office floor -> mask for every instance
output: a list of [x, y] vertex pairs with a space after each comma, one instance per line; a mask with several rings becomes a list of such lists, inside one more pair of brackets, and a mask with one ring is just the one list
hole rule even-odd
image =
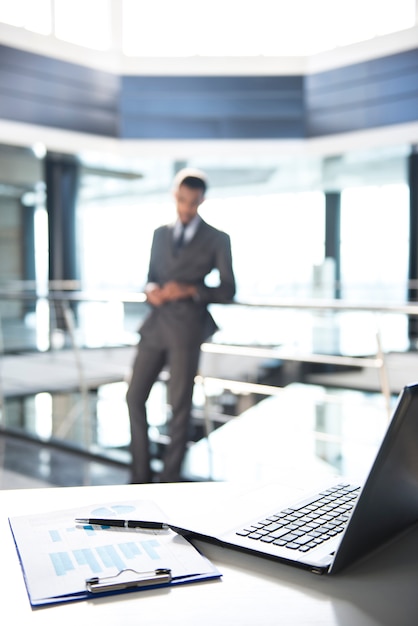
[[92, 459], [76, 453], [33, 442], [24, 438], [3, 434], [0, 437], [0, 489], [11, 489], [59, 486], [125, 484], [129, 482], [129, 468]]

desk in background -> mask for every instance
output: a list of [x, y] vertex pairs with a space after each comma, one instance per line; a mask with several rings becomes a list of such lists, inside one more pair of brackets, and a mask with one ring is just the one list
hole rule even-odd
[[0, 491], [0, 533], [1, 559], [0, 580], [2, 615], [18, 624], [50, 626], [71, 624], [75, 626], [139, 626], [275, 626], [279, 625], [358, 626], [416, 626], [418, 611], [418, 528], [412, 531], [366, 560], [336, 576], [319, 576], [268, 560], [200, 542], [195, 543], [223, 573], [221, 581], [204, 582], [167, 589], [146, 590], [121, 596], [96, 599], [34, 610], [30, 606], [7, 517], [113, 501], [150, 499], [155, 501], [168, 515], [185, 517], [188, 512], [240, 493], [245, 487], [229, 483], [184, 483], [180, 484], [164, 484]]

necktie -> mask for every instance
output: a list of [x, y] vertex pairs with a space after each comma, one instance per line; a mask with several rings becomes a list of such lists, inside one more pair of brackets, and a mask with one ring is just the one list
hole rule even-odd
[[175, 248], [176, 252], [180, 251], [181, 249], [184, 245], [185, 241], [185, 237], [186, 225], [182, 225], [180, 233], [175, 242]]

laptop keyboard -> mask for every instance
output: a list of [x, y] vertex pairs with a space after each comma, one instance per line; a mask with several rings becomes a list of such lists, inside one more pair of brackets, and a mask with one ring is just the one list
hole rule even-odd
[[345, 528], [352, 509], [360, 492], [360, 487], [347, 484], [340, 484], [319, 493], [315, 496], [300, 503], [293, 507], [282, 510], [244, 529], [237, 531], [237, 535], [251, 539], [303, 552], [307, 552], [324, 542], [340, 534]]

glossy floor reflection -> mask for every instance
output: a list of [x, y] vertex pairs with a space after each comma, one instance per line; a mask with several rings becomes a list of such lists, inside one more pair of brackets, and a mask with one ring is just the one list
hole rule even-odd
[[[215, 430], [206, 439], [203, 433], [190, 444], [183, 469], [183, 479], [194, 481], [224, 481], [267, 482], [273, 479], [291, 481], [305, 476], [348, 476], [360, 479], [368, 470], [388, 424], [387, 408], [382, 395], [344, 390], [327, 390], [322, 387], [295, 383], [287, 387], [279, 396], [265, 399]], [[22, 436], [4, 434], [0, 436], [0, 489], [33, 487], [126, 484], [130, 480], [128, 448], [114, 448], [113, 461], [50, 445], [44, 445]]]
[[0, 489], [34, 488], [39, 487], [125, 484], [129, 482], [129, 468], [92, 459], [83, 455], [40, 444], [23, 438], [6, 435], [0, 435]]
[[[12, 327], [2, 327], [7, 349], [1, 356], [0, 388], [3, 398], [1, 426], [45, 440], [53, 437], [87, 450], [95, 449], [121, 463], [108, 462], [33, 442], [23, 437], [0, 435], [0, 489], [50, 485], [64, 486], [118, 484], [129, 483], [129, 422], [126, 404], [126, 389], [135, 346], [117, 346], [82, 350], [82, 372], [87, 390], [87, 399], [79, 391], [80, 375], [75, 352], [71, 350], [54, 350], [44, 353], [34, 352], [36, 333], [17, 323]], [[223, 389], [218, 390], [222, 401], [214, 399], [214, 410], [241, 416], [215, 431], [208, 440], [203, 437], [204, 427], [199, 426], [199, 437], [194, 432], [184, 468], [185, 480], [267, 480], [276, 472], [291, 468], [306, 472], [302, 450], [308, 448], [312, 466], [319, 470], [344, 472], [366, 467], [379, 441], [387, 422], [378, 371], [361, 368], [351, 371], [313, 371], [308, 375], [302, 367], [294, 372], [290, 361], [292, 376], [286, 375], [284, 384], [300, 379], [309, 384], [294, 391], [290, 407], [273, 399], [254, 404], [254, 398], [245, 395], [236, 413], [229, 413]], [[265, 380], [259, 376], [271, 371], [271, 363], [252, 362], [250, 375], [249, 363], [241, 358], [214, 357], [211, 353], [203, 354], [201, 368], [204, 375], [240, 380]], [[386, 364], [392, 393], [396, 395], [404, 385], [414, 380], [418, 365], [418, 352], [386, 354]], [[166, 435], [163, 429], [168, 413], [164, 383], [154, 386], [150, 400], [150, 421], [157, 449]], [[314, 317], [310, 326], [314, 340], [324, 342], [323, 320]], [[373, 345], [353, 343], [351, 334], [349, 354], [373, 354]], [[195, 404], [201, 414], [206, 409], [201, 390], [197, 384]], [[327, 388], [335, 398], [324, 402], [318, 398], [317, 387]], [[338, 332], [330, 335], [331, 339], [345, 337], [343, 324]], [[232, 308], [227, 309], [235, 321], [237, 317]], [[84, 419], [89, 410], [93, 419]]]
[[382, 395], [350, 390], [328, 390], [320, 386], [293, 383], [285, 388], [277, 395], [265, 399], [211, 433], [208, 439], [201, 439], [189, 449], [184, 470], [196, 480], [267, 482], [275, 478], [284, 479], [288, 482], [297, 476], [303, 481], [303, 476], [315, 474], [319, 477], [327, 475], [351, 477], [361, 481], [368, 471], [389, 423], [388, 408]]

